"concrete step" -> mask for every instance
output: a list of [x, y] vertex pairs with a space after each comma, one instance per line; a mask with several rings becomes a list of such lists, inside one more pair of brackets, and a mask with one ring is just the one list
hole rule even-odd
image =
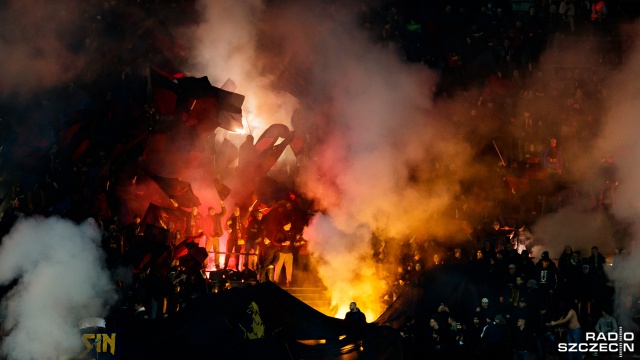
[[316, 287], [306, 287], [293, 286], [289, 287], [285, 287], [284, 289], [288, 292], [294, 295], [303, 294], [316, 294], [327, 293], [327, 289], [326, 288]]
[[331, 297], [326, 288], [314, 287], [291, 287], [287, 288], [283, 288], [289, 293], [308, 305], [320, 312], [327, 315], [331, 314]]

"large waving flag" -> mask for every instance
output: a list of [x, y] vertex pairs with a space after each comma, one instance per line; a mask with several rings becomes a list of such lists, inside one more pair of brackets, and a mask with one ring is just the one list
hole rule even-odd
[[293, 138], [290, 144], [289, 144], [293, 152], [296, 157], [302, 155], [304, 152], [305, 145], [305, 141], [304, 136], [300, 133], [296, 131], [294, 131], [292, 136]]
[[243, 129], [242, 120], [242, 111], [241, 107], [244, 101], [244, 96], [233, 92], [227, 91], [211, 85], [206, 76], [201, 78], [189, 77], [181, 78], [177, 80], [185, 106], [186, 117], [185, 121], [187, 125], [196, 125], [211, 128], [221, 127], [229, 131], [240, 131]]
[[194, 193], [190, 183], [176, 178], [168, 178], [147, 172], [147, 176], [155, 182], [170, 199], [172, 199], [182, 207], [187, 208], [191, 208], [195, 206], [199, 206], [201, 203], [198, 197]]
[[221, 201], [223, 201], [227, 199], [231, 192], [231, 189], [220, 181], [220, 180], [216, 178], [213, 182], [217, 193], [218, 194]]
[[258, 154], [257, 166], [255, 168], [256, 172], [255, 176], [258, 177], [266, 175], [268, 171], [272, 168], [285, 150], [288, 145], [293, 141], [295, 133], [289, 132], [282, 142], [278, 143], [277, 145], [273, 145]]
[[183, 234], [186, 227], [186, 219], [179, 209], [162, 207], [153, 203], [150, 203], [141, 221], [141, 229], [146, 229], [147, 225], [151, 225], [166, 229], [170, 228], [168, 223], [172, 222], [175, 226], [175, 230], [181, 231]]
[[272, 148], [280, 138], [286, 138], [289, 136], [290, 132], [289, 128], [283, 124], [272, 124], [262, 133], [256, 142], [255, 146], [257, 151], [261, 153], [268, 149]]
[[245, 97], [234, 92], [212, 86], [207, 77], [192, 77], [176, 76], [152, 66], [149, 71], [150, 85], [150, 96], [155, 110], [162, 118], [163, 124], [167, 119], [176, 120], [182, 120], [186, 126], [196, 126], [203, 131], [210, 131], [220, 127], [229, 131], [239, 131], [243, 129], [242, 120], [242, 107]]
[[228, 168], [239, 156], [239, 151], [237, 147], [229, 140], [225, 138], [222, 143], [219, 150], [216, 154], [215, 163], [217, 171], [220, 173], [224, 172], [224, 169]]
[[176, 112], [178, 97], [180, 90], [178, 85], [170, 75], [163, 72], [154, 67], [150, 67], [149, 74], [151, 86], [151, 100], [155, 110], [162, 116], [173, 116]]
[[289, 130], [288, 126], [281, 124], [273, 124], [263, 132], [256, 142], [255, 146], [258, 153], [252, 166], [243, 173], [243, 180], [233, 188], [233, 197], [239, 199], [244, 199], [252, 193], [256, 188], [258, 184], [257, 180], [266, 175], [294, 139], [295, 133]]

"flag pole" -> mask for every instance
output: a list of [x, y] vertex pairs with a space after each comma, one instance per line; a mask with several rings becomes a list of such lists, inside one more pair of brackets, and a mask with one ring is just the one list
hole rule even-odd
[[492, 141], [494, 146], [499, 156], [503, 166], [506, 166], [506, 164], [497, 146], [497, 145], [493, 139]]

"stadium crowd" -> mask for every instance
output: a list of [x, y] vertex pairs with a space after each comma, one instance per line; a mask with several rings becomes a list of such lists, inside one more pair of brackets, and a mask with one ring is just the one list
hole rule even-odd
[[[615, 25], [626, 20], [619, 7], [608, 9], [599, 2], [562, 0], [525, 3], [502, 1], [478, 4], [474, 2], [412, 2], [392, 1], [380, 7], [367, 7], [361, 14], [362, 27], [372, 42], [396, 52], [405, 62], [427, 66], [439, 72], [442, 80], [434, 96], [447, 98], [480, 86], [480, 97], [469, 98], [468, 106], [451, 115], [450, 121], [459, 124], [459, 135], [475, 146], [478, 156], [495, 175], [497, 185], [475, 201], [473, 209], [462, 205], [447, 217], [460, 223], [460, 231], [468, 241], [450, 248], [428, 239], [407, 239], [394, 254], [383, 240], [373, 240], [372, 255], [388, 288], [381, 306], [389, 306], [406, 287], [424, 284], [425, 269], [456, 266], [466, 268], [473, 276], [477, 298], [474, 308], [450, 309], [446, 298], [429, 318], [407, 318], [401, 331], [410, 353], [435, 359], [485, 358], [489, 359], [557, 356], [556, 343], [570, 339], [571, 331], [616, 331], [612, 286], [607, 279], [605, 258], [595, 246], [590, 249], [573, 249], [570, 240], [561, 255], [544, 252], [537, 260], [530, 255], [536, 242], [529, 229], [539, 216], [557, 210], [566, 202], [572, 166], [598, 132], [607, 95], [604, 81], [623, 61], [630, 39], [624, 38]], [[288, 198], [273, 205], [266, 215], [250, 206], [237, 206], [225, 216], [207, 203], [207, 213], [186, 215], [189, 230], [183, 235], [168, 226], [158, 243], [168, 248], [156, 253], [138, 215], [129, 222], [113, 208], [108, 216], [95, 210], [96, 169], [118, 170], [97, 146], [78, 159], [63, 158], [57, 145], [48, 154], [42, 178], [28, 180], [28, 188], [18, 181], [9, 185], [1, 223], [3, 236], [20, 216], [43, 215], [96, 218], [103, 230], [103, 247], [111, 270], [126, 264], [135, 276], [130, 283], [116, 277], [122, 300], [116, 308], [127, 316], [157, 319], [174, 316], [200, 294], [222, 291], [234, 281], [272, 281], [286, 286], [314, 276], [313, 260], [302, 235], [314, 208], [292, 188]], [[581, 202], [585, 211], [607, 211], [612, 204], [617, 183], [614, 159], [604, 154], [599, 167], [602, 181], [592, 188], [572, 191], [573, 200]], [[539, 67], [543, 52], [587, 39], [593, 43], [596, 55], [591, 62], [560, 63], [546, 68]], [[115, 22], [127, 16], [112, 9], [108, 18]], [[579, 325], [568, 321], [572, 310]], [[8, 129], [1, 129], [3, 138], [8, 138]], [[636, 306], [638, 299], [630, 299], [629, 306]], [[556, 325], [569, 324], [569, 330]], [[226, 247], [218, 242], [226, 238]]]

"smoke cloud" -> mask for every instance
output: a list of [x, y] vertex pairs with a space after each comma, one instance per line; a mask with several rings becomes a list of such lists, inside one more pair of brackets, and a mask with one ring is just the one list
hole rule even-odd
[[208, 74], [212, 85], [220, 87], [229, 80], [238, 88], [232, 90], [245, 95], [246, 99], [243, 105], [243, 120], [246, 133], [252, 133], [259, 136], [265, 128], [274, 123], [290, 124], [290, 118], [297, 105], [297, 100], [288, 93], [275, 89], [271, 84], [274, 74], [262, 72], [260, 53], [260, 31], [270, 31], [262, 26], [266, 7], [263, 0], [230, 1], [225, 0], [213, 2], [204, 1], [199, 3], [203, 21], [194, 29], [188, 29], [184, 36], [192, 39], [193, 49], [192, 63], [188, 66], [191, 73]]
[[395, 52], [377, 47], [368, 41], [355, 19], [355, 8], [309, 2], [295, 2], [272, 7], [263, 20], [264, 43], [273, 46], [262, 52], [261, 64], [268, 69], [277, 69], [284, 57], [289, 72], [304, 74], [305, 98], [306, 121], [320, 119], [315, 125], [317, 139], [311, 159], [306, 161], [299, 175], [299, 188], [316, 201], [322, 213], [314, 218], [304, 236], [310, 239], [310, 247], [321, 260], [319, 266], [321, 276], [332, 292], [334, 305], [344, 307], [355, 299], [371, 320], [376, 315], [384, 287], [375, 274], [372, 257], [371, 239], [374, 233], [381, 236], [407, 239], [419, 231], [450, 235], [460, 229], [447, 229], [448, 224], [437, 221], [459, 191], [459, 181], [473, 172], [473, 165], [468, 173], [460, 171], [470, 158], [469, 146], [454, 139], [458, 135], [452, 125], [436, 112], [432, 99], [432, 91], [438, 76], [422, 66], [412, 66], [402, 63]]
[[[309, 132], [313, 150], [301, 165], [297, 187], [315, 203], [319, 212], [304, 234], [319, 261], [321, 275], [334, 294], [334, 304], [345, 306], [354, 299], [372, 318], [383, 288], [374, 275], [370, 241], [373, 235], [388, 239], [407, 239], [414, 236], [433, 237], [449, 243], [467, 241], [459, 223], [448, 221], [464, 210], [473, 208], [502, 189], [484, 159], [478, 162], [476, 144], [493, 140], [484, 132], [473, 133], [468, 111], [482, 94], [482, 89], [468, 89], [435, 100], [433, 90], [439, 84], [439, 75], [424, 66], [402, 62], [395, 47], [382, 47], [371, 42], [356, 19], [361, 5], [348, 2], [230, 0], [198, 3], [202, 18], [195, 28], [182, 29], [180, 37], [189, 39], [192, 56], [187, 70], [194, 76], [207, 75], [214, 86], [221, 86], [230, 78], [238, 87], [233, 90], [246, 96], [244, 108], [246, 130], [258, 135], [271, 123], [289, 124], [295, 110], [302, 114], [300, 122]], [[593, 89], [603, 101], [603, 108], [581, 102], [582, 109], [571, 106], [571, 114], [604, 113], [603, 119], [595, 119], [591, 128], [596, 134], [580, 144], [559, 143], [566, 152], [568, 181], [575, 183], [574, 192], [563, 193], [563, 209], [540, 217], [533, 231], [538, 251], [547, 250], [558, 255], [566, 243], [586, 253], [593, 244], [609, 255], [623, 247], [630, 250], [625, 260], [617, 259], [610, 276], [618, 288], [639, 282], [631, 266], [639, 261], [633, 240], [627, 245], [614, 241], [614, 232], [622, 227], [635, 235], [638, 198], [635, 188], [639, 175], [635, 161], [640, 150], [635, 140], [634, 106], [640, 90], [637, 85], [638, 55], [635, 49], [626, 56], [625, 66], [611, 72], [602, 89]], [[32, 92], [72, 79], [85, 60], [69, 48], [69, 40], [62, 41], [84, 13], [68, 10], [78, 8], [73, 1], [51, 4], [35, 0], [28, 4], [43, 11], [23, 13], [24, 1], [4, 4], [1, 27], [7, 35], [0, 40], [0, 51], [9, 56], [0, 61], [9, 76], [0, 85], [0, 95]], [[526, 92], [512, 104], [517, 117], [527, 111], [535, 112], [541, 122], [564, 117], [569, 111], [560, 96], [576, 102], [601, 71], [592, 71], [604, 51], [592, 42], [576, 42], [565, 47], [555, 47], [543, 55], [536, 74], [526, 83]], [[210, 154], [213, 134], [187, 134], [174, 155], [146, 161], [152, 171], [190, 181], [205, 206], [219, 202], [201, 167], [208, 159], [198, 159], [193, 149]], [[597, 167], [604, 154], [612, 154], [618, 167], [620, 182], [611, 214], [587, 211], [600, 185]], [[29, 289], [36, 276], [29, 270], [51, 256], [34, 256], [28, 270], [12, 264], [14, 258], [4, 254], [10, 261], [1, 263], [3, 283], [20, 277], [19, 289]], [[565, 64], [584, 70], [582, 87], [569, 91], [560, 87], [558, 68]], [[5, 306], [12, 319], [31, 315], [10, 302]], [[625, 28], [622, 35], [632, 40], [637, 34], [636, 26]], [[570, 125], [549, 136], [570, 138]], [[54, 14], [65, 21], [46, 21], [42, 14]], [[67, 329], [76, 327], [69, 314], [63, 316]], [[618, 300], [621, 309], [627, 302], [627, 294]], [[27, 229], [23, 222], [13, 232], [38, 229]], [[495, 153], [490, 167], [501, 161]], [[229, 135], [236, 145], [242, 136]], [[62, 221], [29, 220], [38, 224]], [[41, 255], [44, 244], [34, 250]], [[475, 226], [478, 219], [466, 219]]]
[[0, 66], [3, 70], [3, 78], [0, 82], [0, 96], [13, 95], [22, 97], [74, 79], [84, 64], [83, 56], [78, 52], [73, 50], [74, 46], [80, 45], [84, 46], [84, 41], [77, 36], [84, 33], [77, 31], [83, 8], [80, 1], [70, 0], [55, 2], [37, 0], [9, 1], [3, 3], [0, 15], [0, 51], [3, 55], [0, 61]]
[[[288, 123], [295, 109], [304, 128], [310, 131], [313, 150], [301, 165], [297, 187], [314, 201], [320, 211], [304, 234], [320, 263], [321, 276], [334, 293], [334, 304], [348, 304], [358, 293], [370, 303], [378, 302], [382, 287], [373, 275], [370, 242], [373, 235], [388, 239], [407, 239], [417, 235], [434, 238], [445, 243], [468, 241], [459, 223], [450, 221], [459, 215], [474, 226], [486, 219], [470, 217], [503, 189], [489, 170], [502, 160], [496, 155], [478, 159], [478, 144], [491, 143], [491, 133], [476, 130], [468, 114], [484, 90], [472, 88], [435, 99], [432, 90], [438, 86], [439, 75], [424, 66], [401, 62], [396, 48], [374, 45], [357, 20], [361, 4], [296, 1], [263, 2], [258, 0], [205, 2], [199, 4], [203, 17], [194, 34], [189, 28], [193, 56], [190, 71], [208, 75], [214, 86], [220, 86], [230, 77], [237, 86], [236, 91], [245, 95], [245, 126], [257, 135], [271, 123]], [[628, 245], [616, 237], [621, 228], [633, 234], [637, 215], [636, 175], [633, 109], [638, 90], [634, 80], [638, 54], [628, 53], [625, 67], [615, 70], [599, 68], [611, 51], [601, 42], [559, 40], [543, 54], [535, 72], [528, 75], [521, 96], [506, 106], [516, 115], [511, 121], [514, 138], [518, 135], [517, 123], [525, 112], [531, 112], [552, 137], [560, 138], [566, 161], [566, 178], [573, 186], [553, 201], [560, 201], [560, 210], [541, 215], [532, 230], [536, 244], [534, 255], [546, 249], [557, 257], [566, 243], [586, 254], [593, 244], [609, 255]], [[605, 154], [612, 154], [619, 169], [620, 184], [611, 213], [591, 211], [601, 183], [598, 165]], [[612, 279], [621, 285], [636, 282], [621, 261]], [[637, 30], [633, 26], [622, 30], [622, 37], [632, 40]], [[505, 142], [498, 141], [499, 155], [510, 155]], [[565, 87], [567, 76], [579, 79], [572, 90]], [[595, 95], [601, 102], [584, 102], [585, 91]], [[485, 102], [477, 109], [491, 114], [491, 104]], [[591, 134], [575, 134], [575, 128], [587, 128]], [[533, 144], [539, 151], [547, 144], [546, 140]], [[605, 114], [602, 118], [592, 119], [588, 114]], [[495, 112], [494, 116], [503, 118], [508, 115]]]
[[91, 317], [105, 317], [108, 307], [116, 300], [116, 293], [104, 264], [103, 254], [100, 248], [100, 233], [94, 221], [90, 219], [79, 225], [67, 220], [55, 218], [27, 218], [19, 220], [8, 234], [3, 239], [0, 248], [0, 284], [6, 285], [17, 279], [16, 284], [2, 301], [3, 330], [8, 334], [3, 342], [2, 353], [12, 359], [44, 359], [75, 355], [83, 350], [78, 324], [81, 319]]
[[[630, 317], [633, 304], [639, 295], [640, 276], [637, 271], [640, 260], [640, 249], [638, 245], [640, 210], [640, 196], [637, 185], [640, 181], [640, 168], [636, 162], [640, 154], [640, 148], [635, 135], [640, 128], [637, 122], [637, 100], [640, 95], [640, 90], [637, 79], [640, 68], [640, 50], [634, 42], [619, 72], [613, 74], [610, 80], [609, 89], [611, 95], [608, 99], [608, 110], [606, 114], [606, 123], [596, 145], [597, 149], [613, 156], [617, 164], [619, 179], [619, 186], [616, 190], [615, 201], [611, 211], [615, 216], [621, 227], [628, 234], [628, 238], [623, 241], [615, 239], [616, 249], [622, 253], [614, 258], [612, 270], [609, 274], [615, 285], [616, 293], [616, 310], [620, 323], [624, 326], [630, 328], [637, 328]], [[625, 38], [634, 39], [638, 36], [640, 29], [639, 25], [635, 24], [622, 29], [621, 33]]]
[[[605, 268], [616, 291], [615, 310], [619, 323], [628, 328], [637, 328], [631, 319], [633, 301], [640, 295], [637, 290], [640, 279], [636, 270], [640, 259], [638, 240], [639, 196], [636, 185], [640, 179], [640, 174], [636, 159], [640, 153], [640, 148], [635, 138], [638, 127], [636, 119], [636, 105], [640, 90], [637, 84], [637, 75], [640, 67], [638, 48], [634, 41], [639, 29], [637, 24], [622, 26], [618, 31], [618, 37], [602, 42], [588, 42], [574, 45], [561, 51], [550, 51], [545, 55], [547, 70], [551, 71], [553, 64], [566, 64], [576, 59], [575, 68], [582, 68], [583, 73], [575, 93], [570, 98], [585, 107], [585, 113], [603, 114], [600, 119], [583, 118], [579, 121], [591, 121], [587, 125], [596, 135], [583, 144], [569, 144], [575, 152], [569, 153], [570, 181], [574, 184], [573, 193], [564, 194], [564, 207], [559, 211], [542, 217], [536, 224], [534, 232], [539, 245], [534, 253], [549, 250], [552, 255], [559, 256], [564, 246], [569, 245], [588, 257], [590, 248], [595, 245], [605, 255], [612, 266]], [[600, 167], [601, 162], [606, 155], [613, 159], [619, 184], [615, 189], [612, 206], [609, 210], [592, 210], [605, 186]], [[581, 103], [580, 92], [598, 83], [602, 84], [602, 88], [598, 89], [600, 104]], [[603, 61], [618, 54], [613, 49], [614, 44], [621, 44], [625, 51], [618, 68], [604, 68]]]

